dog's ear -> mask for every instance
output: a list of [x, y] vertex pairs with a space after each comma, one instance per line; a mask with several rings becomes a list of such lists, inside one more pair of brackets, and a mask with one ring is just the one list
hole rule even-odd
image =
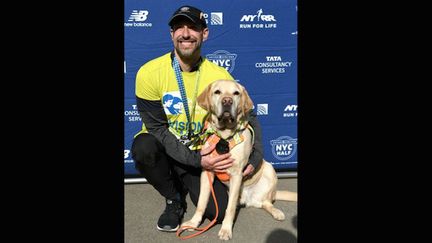
[[248, 93], [244, 87], [240, 85], [242, 91], [240, 103], [240, 111], [244, 117], [253, 107], [253, 103]]
[[202, 107], [204, 109], [208, 111], [210, 111], [211, 104], [210, 101], [210, 92], [212, 84], [209, 84], [201, 94], [197, 97], [197, 101], [198, 105]]

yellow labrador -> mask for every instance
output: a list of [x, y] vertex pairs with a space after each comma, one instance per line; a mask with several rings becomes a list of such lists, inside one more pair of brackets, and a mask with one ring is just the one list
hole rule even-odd
[[[297, 201], [297, 193], [293, 192], [276, 190], [277, 180], [277, 175], [272, 165], [268, 162], [264, 161], [260, 168], [252, 176], [243, 181], [242, 171], [248, 162], [253, 140], [251, 131], [245, 128], [247, 125], [247, 112], [254, 106], [245, 88], [236, 82], [227, 80], [218, 80], [209, 85], [197, 99], [198, 104], [210, 113], [207, 120], [210, 128], [216, 130], [221, 138], [226, 139], [241, 131], [244, 140], [230, 150], [231, 156], [235, 160], [232, 166], [227, 170], [230, 178], [229, 181], [223, 183], [229, 187], [229, 199], [224, 219], [218, 235], [221, 240], [228, 240], [232, 238], [232, 227], [237, 205], [239, 203], [248, 207], [251, 206], [264, 209], [272, 215], [275, 220], [284, 220], [285, 216], [283, 212], [273, 206], [273, 201], [278, 200]], [[207, 173], [203, 171], [200, 182], [201, 182], [200, 193], [196, 210], [191, 220], [183, 223], [182, 226], [198, 227], [201, 221], [209, 199], [210, 193], [210, 183], [207, 177]], [[215, 175], [211, 174], [212, 183]]]

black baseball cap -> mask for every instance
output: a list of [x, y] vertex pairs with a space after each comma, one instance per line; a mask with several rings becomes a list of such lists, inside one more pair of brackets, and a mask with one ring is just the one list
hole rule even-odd
[[203, 12], [197, 8], [190, 6], [185, 5], [181, 7], [174, 12], [168, 24], [168, 25], [172, 27], [176, 19], [177, 19], [182, 16], [187, 18], [191, 20], [194, 24], [200, 25], [204, 28], [208, 27], [207, 26], [204, 16]]

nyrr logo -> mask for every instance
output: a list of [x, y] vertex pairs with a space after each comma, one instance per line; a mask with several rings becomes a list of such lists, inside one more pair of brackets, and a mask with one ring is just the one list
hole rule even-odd
[[132, 12], [130, 16], [129, 15], [128, 23], [124, 23], [124, 26], [127, 27], [152, 27], [152, 23], [143, 22], [147, 20], [149, 13], [149, 11], [145, 10], [132, 10]]
[[287, 105], [284, 110], [284, 112], [293, 111], [297, 111], [297, 109], [298, 105]]
[[264, 15], [263, 12], [262, 8], [258, 10], [256, 15], [243, 15], [243, 16], [240, 21], [242, 22], [246, 22], [259, 21], [269, 22], [271, 21], [276, 22], [276, 20], [274, 16], [272, 15]]
[[234, 70], [235, 65], [235, 61], [237, 54], [227, 52], [229, 51], [222, 50], [218, 50], [211, 54], [207, 54], [206, 57], [207, 59], [220, 66], [225, 68], [229, 73], [232, 73]]
[[290, 104], [286, 106], [284, 110], [283, 117], [297, 117], [298, 115], [297, 109], [298, 105], [296, 105]]
[[268, 104], [257, 104], [257, 115], [268, 115]]
[[297, 139], [294, 139], [289, 136], [282, 136], [274, 140], [271, 140], [270, 143], [272, 147], [272, 152], [273, 156], [279, 160], [284, 161], [289, 159], [294, 156], [297, 150]]
[[[272, 15], [264, 15], [262, 9], [259, 9], [256, 15], [243, 15], [243, 16], [240, 20], [240, 22], [246, 22], [244, 23], [240, 23], [239, 29], [260, 29], [267, 28], [265, 29], [273, 28], [277, 28], [276, 20], [274, 16]], [[248, 22], [252, 22], [253, 23], [248, 23]]]

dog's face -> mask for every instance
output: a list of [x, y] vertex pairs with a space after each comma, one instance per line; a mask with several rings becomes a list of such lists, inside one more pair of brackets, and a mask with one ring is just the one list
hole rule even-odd
[[235, 129], [241, 119], [246, 117], [247, 113], [252, 109], [253, 103], [244, 87], [235, 81], [227, 80], [217, 80], [209, 85], [200, 95], [197, 99], [197, 103], [204, 109], [210, 112], [210, 120], [219, 130], [230, 129]]

